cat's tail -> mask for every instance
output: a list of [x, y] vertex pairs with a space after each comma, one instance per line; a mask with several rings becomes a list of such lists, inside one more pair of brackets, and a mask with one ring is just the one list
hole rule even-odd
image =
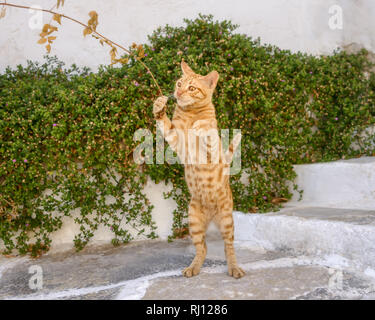
[[225, 154], [225, 159], [227, 164], [229, 164], [232, 162], [234, 154], [239, 145], [240, 145], [242, 136], [241, 133], [237, 133], [232, 140], [232, 141], [229, 146], [228, 149]]

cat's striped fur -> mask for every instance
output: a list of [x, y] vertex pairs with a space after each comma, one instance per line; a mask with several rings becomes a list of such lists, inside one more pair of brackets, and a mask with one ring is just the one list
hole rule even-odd
[[[160, 97], [155, 101], [153, 110], [158, 126], [161, 130], [166, 140], [185, 165], [185, 177], [191, 196], [188, 215], [189, 219], [189, 232], [196, 249], [196, 255], [190, 266], [182, 272], [187, 278], [198, 274], [205, 259], [207, 250], [205, 239], [205, 234], [209, 223], [213, 221], [219, 226], [224, 242], [229, 274], [236, 278], [242, 277], [245, 273], [237, 264], [233, 246], [234, 236], [234, 229], [232, 213], [233, 207], [233, 200], [229, 182], [229, 169], [233, 154], [240, 142], [241, 136], [237, 135], [233, 140], [226, 154], [224, 154], [218, 132], [215, 109], [212, 103], [212, 96], [219, 77], [218, 73], [214, 71], [205, 76], [197, 75], [183, 60], [181, 64], [183, 75], [177, 82], [174, 94], [177, 100], [177, 105], [171, 122], [165, 114], [167, 97]], [[202, 153], [207, 155], [203, 159], [199, 158]]]

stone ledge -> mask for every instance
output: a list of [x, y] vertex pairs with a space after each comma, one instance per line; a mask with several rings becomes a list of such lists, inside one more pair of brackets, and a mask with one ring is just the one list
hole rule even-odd
[[268, 250], [287, 249], [299, 254], [320, 255], [324, 254], [339, 255], [354, 263], [353, 267], [362, 269], [368, 267], [375, 268], [375, 210], [359, 210], [311, 207], [289, 207], [275, 213], [261, 214], [245, 214], [238, 212], [234, 212], [235, 222], [235, 240], [248, 243], [251, 247], [257, 246]]

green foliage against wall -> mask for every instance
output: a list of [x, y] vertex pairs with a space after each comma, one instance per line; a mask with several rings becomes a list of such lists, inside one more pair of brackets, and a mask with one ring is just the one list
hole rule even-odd
[[[14, 249], [37, 256], [50, 247], [50, 234], [61, 227], [63, 217], [72, 215], [73, 210], [80, 209], [80, 214], [74, 219], [81, 227], [74, 241], [78, 250], [85, 246], [100, 225], [105, 225], [113, 231], [113, 244], [125, 243], [132, 240], [132, 234], [120, 226], [122, 222], [149, 238], [155, 238], [155, 225], [151, 217], [152, 207], [141, 188], [149, 177], [156, 182], [164, 181], [173, 183], [173, 190], [164, 196], [172, 198], [178, 203], [170, 238], [182, 236], [186, 233], [186, 218], [189, 195], [183, 178], [183, 168], [180, 164], [144, 165], [138, 168], [133, 162], [132, 150], [140, 143], [133, 140], [133, 133], [140, 128], [149, 128], [155, 133], [155, 123], [152, 117], [152, 105], [158, 90], [140, 64], [133, 60], [121, 68], [103, 67], [96, 73], [74, 67], [65, 70], [62, 63], [49, 57], [46, 64], [29, 63], [27, 67], [19, 67], [15, 70], [8, 69], [0, 78], [0, 237], [8, 253]], [[165, 94], [172, 94], [176, 79], [181, 75], [179, 64], [182, 56], [197, 73], [205, 74], [214, 69], [221, 75], [214, 99], [220, 128], [242, 129], [242, 171], [247, 174], [248, 183], [241, 183], [239, 174], [231, 178], [236, 210], [247, 212], [263, 212], [278, 208], [278, 198], [291, 198], [286, 182], [296, 178], [292, 165], [375, 154], [374, 137], [366, 137], [361, 133], [375, 123], [375, 76], [366, 76], [364, 71], [370, 68], [365, 50], [353, 55], [338, 51], [331, 56], [317, 57], [299, 53], [295, 54], [272, 46], [265, 45], [244, 35], [234, 33], [236, 26], [227, 21], [215, 22], [212, 17], [202, 16], [193, 21], [187, 19], [184, 27], [176, 28], [168, 26], [155, 31], [144, 46], [145, 56], [144, 61], [154, 73]], [[173, 103], [169, 102], [169, 116], [173, 114]]]

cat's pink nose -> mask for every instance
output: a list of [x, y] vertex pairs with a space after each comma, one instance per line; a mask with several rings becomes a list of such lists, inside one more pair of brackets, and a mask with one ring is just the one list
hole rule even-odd
[[177, 90], [177, 97], [180, 97], [182, 95], [182, 91], [181, 90]]

